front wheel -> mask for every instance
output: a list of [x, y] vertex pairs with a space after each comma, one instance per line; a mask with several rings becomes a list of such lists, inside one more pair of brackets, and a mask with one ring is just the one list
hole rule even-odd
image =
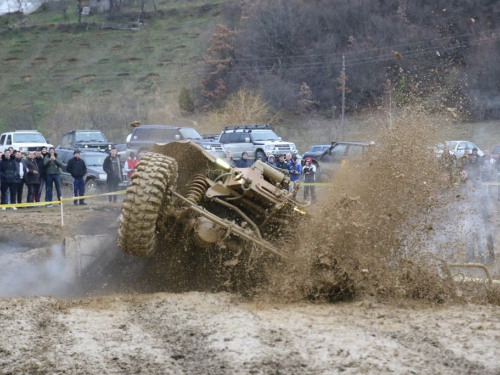
[[98, 187], [97, 183], [95, 179], [91, 178], [92, 179], [88, 179], [85, 184], [85, 191], [87, 195], [93, 195], [98, 194]]
[[176, 184], [177, 176], [177, 163], [174, 159], [161, 154], [151, 152], [144, 155], [137, 166], [137, 171], [133, 174], [125, 196], [120, 219], [119, 238], [119, 246], [124, 252], [141, 257], [150, 257], [154, 255], [159, 235], [157, 225], [161, 223], [162, 210], [168, 206], [171, 199], [168, 191]]

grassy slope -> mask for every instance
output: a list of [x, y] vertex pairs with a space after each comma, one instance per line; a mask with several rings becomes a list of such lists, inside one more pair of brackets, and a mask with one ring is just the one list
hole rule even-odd
[[[160, 12], [152, 13], [142, 31], [98, 30], [102, 22], [109, 23], [102, 14], [83, 19], [84, 24], [78, 28], [75, 14], [68, 12], [69, 20], [64, 20], [61, 14], [38, 12], [28, 17], [31, 27], [6, 31], [0, 35], [0, 131], [23, 127], [13, 121], [11, 114], [23, 109], [35, 114], [37, 123], [45, 122], [50, 111], [58, 102], [68, 102], [75, 98], [103, 96], [108, 98], [121, 91], [125, 85], [130, 86], [135, 94], [139, 94], [143, 105], [150, 105], [159, 95], [167, 103], [176, 105], [178, 93], [182, 87], [193, 88], [197, 83], [203, 55], [213, 27], [217, 22], [217, 9], [222, 0], [165, 0], [156, 2]], [[304, 116], [288, 118], [277, 128], [283, 138], [295, 141], [301, 152], [311, 144], [328, 142], [331, 120]], [[470, 139], [484, 149], [500, 142], [500, 128], [496, 122], [480, 124], [454, 124], [443, 122], [440, 128], [441, 139]], [[376, 125], [384, 114], [347, 117], [346, 126], [348, 140], [373, 140], [376, 136]], [[123, 12], [129, 16], [112, 22], [123, 24], [136, 18], [138, 8], [129, 7]], [[6, 17], [0, 17], [0, 25], [6, 22]], [[211, 133], [217, 129], [205, 129]], [[176, 117], [180, 123], [185, 119]]]
[[[156, 3], [160, 11], [146, 21], [146, 25], [141, 31], [99, 30], [101, 23], [106, 22], [103, 14], [82, 19], [91, 22], [87, 30], [86, 23], [79, 28], [76, 24], [76, 16], [70, 13], [68, 22], [62, 19], [62, 15], [39, 12], [29, 16], [29, 23], [36, 26], [4, 32], [0, 39], [0, 132], [13, 127], [13, 120], [6, 114], [35, 106], [37, 118], [41, 120], [58, 101], [67, 101], [76, 96], [112, 95], [126, 84], [132, 85], [135, 92], [142, 94], [144, 103], [148, 103], [148, 95], [153, 93], [176, 98], [181, 87], [193, 87], [196, 81], [190, 72], [196, 69], [205, 50], [204, 38], [216, 21], [216, 13], [219, 0], [197, 1], [165, 0]], [[138, 9], [126, 8], [130, 19], [135, 19]], [[125, 25], [128, 19], [121, 19], [112, 22]]]

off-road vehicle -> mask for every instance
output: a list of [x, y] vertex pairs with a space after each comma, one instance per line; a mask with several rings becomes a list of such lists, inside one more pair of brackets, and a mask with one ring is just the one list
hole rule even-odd
[[41, 150], [42, 147], [46, 147], [48, 148], [53, 147], [52, 144], [47, 143], [50, 142], [44, 138], [42, 134], [35, 130], [15, 130], [17, 131], [4, 133], [0, 137], [0, 151], [3, 152], [10, 147], [23, 153], [27, 153], [29, 151], [34, 151]]
[[[140, 161], [127, 189], [120, 218], [120, 227], [118, 232], [119, 246], [124, 252], [141, 257], [148, 257], [177, 252], [189, 255], [189, 260], [178, 261], [152, 262], [157, 276], [167, 272], [170, 267], [177, 266], [192, 272], [194, 277], [215, 262], [234, 271], [232, 280], [225, 280], [224, 285], [245, 284], [252, 287], [266, 278], [262, 268], [278, 262], [285, 262], [292, 257], [297, 226], [307, 218], [304, 205], [295, 200], [300, 184], [295, 184], [293, 190], [289, 192], [290, 177], [287, 173], [258, 160], [249, 168], [233, 168], [192, 142], [173, 142], [165, 145], [155, 145], [151, 153], [146, 153]], [[318, 276], [320, 288], [346, 281], [345, 277], [337, 278], [328, 273], [328, 277]], [[206, 283], [214, 283], [215, 279], [209, 278]], [[315, 275], [326, 275], [319, 270]]]
[[95, 149], [107, 152], [109, 152], [114, 143], [108, 142], [105, 136], [101, 131], [97, 130], [73, 130], [63, 134], [62, 140], [58, 148], [61, 149], [68, 149], [73, 150], [78, 149], [82, 150], [87, 149]]
[[243, 152], [247, 152], [249, 159], [258, 160], [260, 157], [265, 162], [266, 153], [269, 152], [274, 155], [290, 153], [297, 154], [297, 149], [294, 143], [288, 142], [283, 142], [279, 136], [272, 130], [270, 125], [243, 125], [239, 126], [225, 126], [219, 138], [219, 142], [223, 145], [226, 150], [231, 151], [234, 160], [240, 159]]

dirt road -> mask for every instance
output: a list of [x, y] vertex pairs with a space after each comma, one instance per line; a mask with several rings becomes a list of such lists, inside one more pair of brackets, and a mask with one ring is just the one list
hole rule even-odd
[[121, 295], [75, 300], [61, 300], [50, 298], [5, 299], [0, 301], [0, 373], [57, 373], [112, 374], [144, 373], [181, 374], [281, 373], [285, 374], [382, 373], [498, 374], [500, 370], [500, 308], [469, 306], [453, 306], [442, 308], [425, 308], [417, 306], [398, 307], [368, 301], [331, 305], [298, 304], [286, 305], [248, 303], [234, 295], [191, 292], [183, 294]]
[[[0, 298], [0, 374], [34, 373], [43, 374], [127, 374], [132, 373], [155, 374], [286, 374], [385, 373], [500, 374], [500, 307], [454, 304], [430, 306], [408, 300], [384, 302], [364, 298], [350, 303], [328, 304], [301, 303], [285, 304], [247, 300], [237, 295], [224, 293], [212, 294], [193, 291], [181, 294], [111, 294], [88, 298], [20, 297]], [[53, 283], [46, 274], [35, 272], [51, 261], [50, 246], [56, 244], [63, 236], [90, 233], [102, 233], [118, 214], [118, 207], [105, 204], [92, 204], [88, 207], [68, 207], [65, 216], [65, 228], [60, 228], [59, 209], [5, 211], [2, 215], [0, 267], [4, 275], [15, 269], [15, 279], [23, 279], [30, 273], [29, 283], [22, 284], [24, 294], [38, 290], [36, 286]], [[42, 246], [46, 253], [31, 248]]]

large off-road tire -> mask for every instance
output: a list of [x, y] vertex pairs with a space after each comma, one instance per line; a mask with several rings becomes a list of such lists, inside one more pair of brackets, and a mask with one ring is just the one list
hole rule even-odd
[[150, 152], [144, 155], [137, 167], [137, 171], [132, 176], [131, 181], [127, 189], [120, 218], [120, 226], [118, 234], [119, 246], [125, 252], [142, 257], [151, 257], [156, 250], [158, 238], [157, 227], [159, 217], [164, 215], [172, 204], [171, 190], [177, 180], [177, 163], [174, 159], [164, 155]]

